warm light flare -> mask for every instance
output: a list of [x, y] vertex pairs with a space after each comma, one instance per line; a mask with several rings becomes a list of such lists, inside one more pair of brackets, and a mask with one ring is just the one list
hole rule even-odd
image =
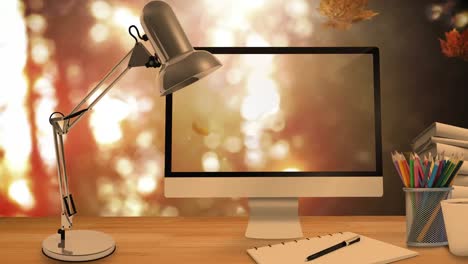
[[125, 215], [132, 216], [137, 216], [141, 215], [143, 211], [144, 211], [146, 206], [142, 199], [137, 196], [132, 195], [128, 197], [127, 198], [123, 204], [123, 212], [121, 212]]
[[243, 118], [247, 120], [258, 120], [279, 112], [280, 98], [279, 94], [276, 91], [272, 90], [271, 91], [267, 91], [260, 96], [252, 95], [247, 96], [243, 101], [241, 109], [241, 113]]
[[115, 143], [119, 141], [122, 137], [122, 132], [120, 124], [131, 112], [130, 108], [128, 104], [118, 99], [113, 98], [110, 96], [105, 97], [95, 106], [91, 115], [90, 121], [92, 129], [93, 134], [97, 142], [102, 145], [110, 145]]
[[51, 144], [52, 138], [52, 128], [46, 117], [52, 113], [56, 107], [57, 103], [56, 99], [53, 97], [43, 97], [36, 102], [35, 123], [37, 128], [37, 132], [36, 136], [38, 139], [39, 149], [40, 155], [45, 164], [50, 168], [54, 167], [56, 163], [55, 148], [53, 144]]
[[129, 177], [134, 171], [134, 166], [132, 162], [129, 159], [125, 158], [119, 158], [116, 163], [116, 169], [119, 174], [124, 177]]
[[145, 195], [146, 194], [152, 193], [157, 187], [157, 182], [155, 177], [150, 175], [146, 176], [145, 176], [138, 179], [137, 188], [138, 192]]
[[[0, 113], [0, 144], [5, 152], [3, 162], [6, 169], [15, 177], [24, 177], [24, 173], [29, 169], [29, 158], [31, 150], [31, 140], [30, 127], [25, 106], [25, 102], [28, 91], [28, 84], [23, 72], [26, 60], [28, 42], [26, 34], [26, 27], [23, 15], [23, 8], [20, 1], [1, 1], [2, 19], [8, 22], [8, 26], [3, 27], [2, 35], [7, 37], [0, 39], [0, 57], [4, 62], [13, 61], [16, 63], [2, 63], [0, 67], [0, 72], [2, 72], [2, 82], [6, 86], [0, 90], [0, 108], [4, 108]], [[10, 140], [15, 138], [20, 140]]]
[[289, 144], [288, 142], [284, 140], [281, 140], [276, 143], [270, 148], [269, 153], [271, 157], [272, 158], [278, 160], [282, 160], [280, 159], [286, 158], [289, 153], [289, 148], [290, 150]]
[[245, 162], [249, 167], [254, 168], [258, 168], [264, 165], [265, 161], [263, 153], [259, 150], [250, 150], [246, 152]]
[[161, 211], [161, 216], [166, 217], [174, 217], [179, 215], [179, 211], [176, 207], [170, 206], [166, 207]]
[[210, 172], [214, 172], [219, 171], [220, 167], [220, 164], [219, 159], [217, 154], [213, 152], [206, 152], [202, 157], [202, 163], [204, 171]]
[[225, 140], [224, 145], [225, 150], [231, 153], [236, 153], [241, 151], [242, 147], [242, 142], [240, 138], [232, 136], [233, 137], [229, 137]]
[[8, 189], [8, 194], [10, 198], [16, 202], [24, 209], [28, 210], [33, 208], [35, 204], [35, 201], [33, 197], [29, 187], [26, 181], [26, 180], [21, 179], [23, 180], [17, 180], [10, 184], [9, 188]]
[[28, 29], [29, 27], [31, 31], [37, 34], [41, 34], [46, 30], [47, 24], [46, 20], [45, 20], [44, 16], [37, 14], [33, 14], [29, 16], [28, 15], [27, 21]]
[[96, 0], [98, 1], [93, 1], [90, 6], [91, 13], [95, 18], [100, 20], [104, 20], [110, 17], [112, 12], [112, 8], [106, 1]]
[[211, 133], [205, 137], [204, 138], [204, 143], [209, 149], [213, 149], [213, 150], [217, 148], [221, 143], [221, 136], [217, 133]]
[[48, 41], [44, 39], [40, 38], [35, 38], [31, 40], [32, 44], [31, 53], [33, 61], [38, 64], [44, 64], [48, 61], [52, 54], [53, 49], [53, 45]]
[[212, 31], [212, 37], [211, 35], [213, 45], [216, 46], [226, 47], [229, 46], [235, 46], [235, 39], [233, 35], [232, 31], [224, 29], [216, 29]]
[[297, 168], [293, 167], [290, 167], [286, 168], [282, 171], [289, 172], [297, 172], [301, 171]]
[[246, 42], [246, 46], [253, 47], [266, 47], [271, 46], [269, 42], [263, 37], [258, 34], [252, 34], [248, 36]]
[[130, 9], [122, 7], [120, 7], [115, 9], [113, 13], [112, 20], [114, 24], [127, 30], [130, 25], [140, 25], [140, 23], [139, 16], [134, 13]]
[[96, 24], [91, 28], [89, 33], [91, 38], [94, 42], [99, 43], [103, 42], [108, 38], [109, 34], [109, 30], [107, 26], [103, 24], [97, 23], [99, 24]]
[[287, 4], [286, 5], [286, 13], [292, 17], [296, 18], [300, 16], [305, 16], [308, 14], [309, 10], [307, 2], [302, 0], [289, 0]]
[[454, 25], [458, 28], [462, 28], [468, 25], [468, 11], [464, 11], [464, 12], [459, 13], [454, 16], [453, 21]]
[[[141, 5], [133, 2], [119, 3], [108, 0], [91, 0], [78, 10], [76, 6], [63, 3], [50, 6], [43, 0], [8, 0], [0, 3], [4, 21], [8, 21], [0, 38], [0, 57], [7, 63], [1, 64], [5, 89], [0, 89], [0, 195], [8, 198], [7, 203], [18, 204], [18, 212], [5, 212], [12, 215], [31, 209], [40, 214], [50, 213], [50, 209], [44, 207], [43, 200], [53, 210], [60, 210], [59, 200], [54, 196], [42, 198], [41, 192], [57, 187], [55, 148], [52, 139], [52, 130], [47, 117], [57, 109], [67, 114], [85, 95], [86, 86], [105, 74], [99, 65], [107, 61], [109, 66], [116, 62], [113, 56], [99, 58], [99, 54], [118, 53], [125, 53], [135, 42], [127, 33], [129, 25], [137, 25], [142, 35], [140, 20]], [[98, 146], [97, 152], [86, 152], [90, 161], [82, 163], [78, 155], [66, 155], [70, 175], [84, 176], [70, 182], [75, 193], [85, 192], [101, 206], [83, 204], [83, 210], [106, 216], [129, 216], [152, 215], [174, 216], [187, 214], [187, 208], [183, 201], [168, 202], [162, 198], [152, 199], [161, 193], [160, 181], [164, 174], [164, 128], [163, 100], [155, 99], [150, 70], [142, 68], [131, 72], [108, 94], [80, 121], [90, 125], [74, 128], [87, 130], [83, 138]], [[243, 163], [248, 169], [263, 170], [300, 147], [305, 148], [304, 135], [286, 138], [285, 107], [287, 100], [280, 85], [281, 71], [274, 55], [262, 54], [253, 59], [248, 57], [226, 63], [224, 68], [230, 67], [225, 77], [228, 85], [240, 90], [238, 94], [223, 94], [223, 103], [239, 121], [234, 128], [215, 123], [220, 113], [209, 123], [198, 122], [202, 132], [194, 133], [203, 150], [193, 161], [203, 171], [234, 171], [238, 163]], [[200, 8], [206, 10], [206, 16], [200, 18], [190, 9], [175, 10], [191, 40], [197, 46], [287, 46], [307, 37], [314, 31], [313, 5], [304, 0], [293, 0], [283, 3], [277, 1], [255, 0], [223, 1], [215, 0], [202, 0]], [[233, 199], [227, 210], [221, 202], [214, 199], [202, 199], [192, 213], [206, 212], [245, 215], [247, 210], [238, 199]], [[67, 153], [81, 152], [79, 139], [65, 138]], [[72, 35], [65, 34], [55, 23], [57, 14], [71, 19], [67, 29]], [[70, 41], [73, 45], [71, 51], [58, 46]], [[94, 193], [90, 192], [88, 179], [97, 184]], [[124, 62], [113, 76], [123, 71], [128, 64]], [[198, 35], [193, 33], [200, 28], [209, 28]], [[101, 92], [110, 82], [110, 78], [100, 88]], [[92, 173], [89, 179], [84, 178], [91, 167]], [[98, 91], [87, 101], [92, 102], [98, 95]], [[291, 166], [295, 164], [285, 163], [277, 166]], [[95, 160], [100, 166], [93, 166]], [[0, 214], [4, 213], [0, 204]]]
[[248, 14], [255, 11], [260, 8], [265, 4], [266, 0], [239, 0], [231, 2], [226, 1], [212, 0], [204, 0], [206, 6], [212, 7], [207, 10], [215, 14], [223, 14], [225, 10], [229, 10], [231, 14], [232, 13], [236, 15], [244, 13], [244, 14]]

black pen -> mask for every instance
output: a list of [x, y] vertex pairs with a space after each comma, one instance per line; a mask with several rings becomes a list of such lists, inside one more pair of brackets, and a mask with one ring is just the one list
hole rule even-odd
[[313, 254], [307, 257], [305, 261], [306, 262], [316, 259], [327, 254], [344, 247], [355, 243], [360, 241], [360, 237], [359, 236], [355, 236], [351, 238], [343, 241], [335, 245], [321, 251]]

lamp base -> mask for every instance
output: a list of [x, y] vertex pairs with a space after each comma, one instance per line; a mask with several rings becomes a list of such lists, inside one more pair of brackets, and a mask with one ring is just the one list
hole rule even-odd
[[71, 230], [66, 232], [65, 245], [61, 245], [60, 234], [55, 234], [50, 236], [45, 239], [42, 244], [42, 250], [45, 255], [53, 259], [64, 261], [69, 261], [73, 262], [82, 261], [88, 261], [95, 260], [106, 257], [114, 252], [116, 248], [115, 243], [111, 236], [101, 232], [86, 230]]

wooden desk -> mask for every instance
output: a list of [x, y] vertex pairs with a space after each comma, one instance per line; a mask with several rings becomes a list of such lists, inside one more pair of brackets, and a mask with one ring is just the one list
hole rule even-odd
[[[251, 240], [244, 237], [247, 217], [165, 218], [160, 217], [128, 218], [116, 218], [84, 217], [76, 216], [74, 229], [89, 229], [103, 231], [113, 236], [117, 244], [117, 250], [111, 256], [93, 263], [190, 263], [255, 263], [248, 255], [246, 249], [256, 246], [279, 242], [268, 240]], [[59, 223], [59, 217], [52, 218], [0, 218], [0, 263], [59, 263], [48, 258], [41, 253], [41, 243], [44, 238], [57, 230]], [[312, 236], [343, 231], [351, 231], [400, 246], [405, 247], [405, 224], [404, 217], [396, 216], [382, 217], [302, 217], [303, 232], [307, 236]], [[436, 248], [411, 248], [421, 254], [418, 256], [398, 263], [468, 263], [468, 258], [462, 258], [451, 255], [446, 246]]]

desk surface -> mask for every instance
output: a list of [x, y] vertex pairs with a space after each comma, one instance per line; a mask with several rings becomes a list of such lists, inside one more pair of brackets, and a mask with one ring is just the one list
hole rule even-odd
[[[247, 221], [247, 217], [209, 217], [187, 218], [180, 217], [172, 218], [153, 217], [117, 218], [93, 217], [83, 217], [77, 216], [74, 220], [74, 229], [91, 229], [105, 232], [113, 236], [116, 241], [117, 249], [114, 254], [104, 259], [99, 260], [93, 263], [247, 263], [254, 263], [245, 251], [249, 248], [280, 242], [272, 240], [252, 240], [244, 237]], [[43, 239], [57, 230], [59, 223], [59, 218], [0, 218], [0, 263], [59, 263], [44, 256], [41, 252], [41, 244]], [[356, 216], [352, 217], [301, 217], [305, 237], [343, 231], [351, 231], [400, 246], [405, 247], [405, 222], [404, 217], [396, 216], [385, 216], [375, 217]], [[436, 248], [410, 248], [421, 253], [416, 257], [398, 263], [468, 263], [468, 258], [462, 258], [451, 255], [446, 246]]]

